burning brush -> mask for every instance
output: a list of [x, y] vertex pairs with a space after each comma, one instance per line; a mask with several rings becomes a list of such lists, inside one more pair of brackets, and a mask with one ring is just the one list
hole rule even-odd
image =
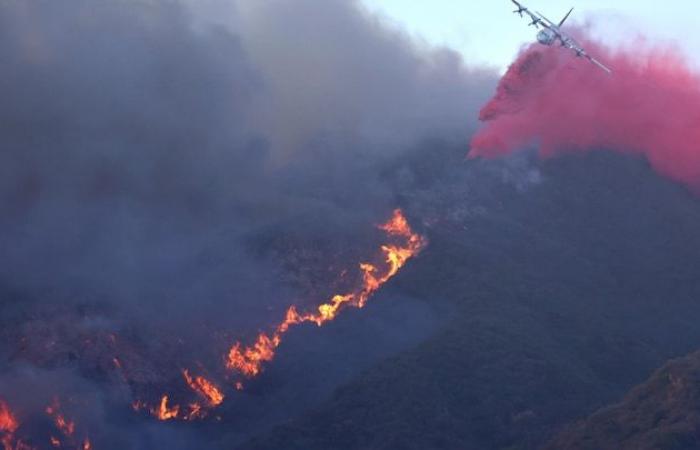
[[[224, 357], [221, 372], [226, 374], [227, 384], [214, 382], [203, 367], [180, 369], [181, 383], [179, 390], [164, 393], [159, 397], [150, 401], [136, 400], [130, 405], [134, 411], [143, 411], [161, 421], [194, 421], [218, 417], [211, 415], [213, 411], [221, 406], [227, 398], [226, 385], [230, 386], [230, 393], [243, 390], [245, 381], [257, 376], [262, 372], [264, 365], [272, 361], [287, 332], [297, 325], [312, 323], [319, 327], [333, 320], [346, 308], [363, 308], [374, 293], [399, 272], [409, 259], [418, 254], [427, 243], [425, 238], [413, 232], [402, 212], [396, 209], [389, 221], [377, 227], [387, 235], [387, 242], [380, 247], [381, 259], [378, 263], [359, 263], [361, 277], [354, 289], [334, 295], [311, 312], [300, 312], [296, 306], [289, 306], [282, 321], [269, 332], [261, 332], [252, 344], [246, 346], [238, 342], [232, 345]], [[37, 448], [33, 441], [25, 440], [19, 419], [7, 403], [0, 399], [0, 450], [31, 450], [48, 447], [74, 450], [90, 450], [94, 445], [73, 418], [64, 412], [60, 401], [56, 396], [42, 413], [51, 422], [51, 430]], [[105, 361], [111, 372], [120, 375], [112, 378], [130, 386], [133, 381], [130, 375], [130, 360], [116, 350], [120, 342], [114, 335], [104, 341], [112, 352]]]
[[[318, 306], [316, 312], [300, 313], [295, 305], [288, 308], [284, 318], [270, 333], [260, 333], [255, 341], [247, 347], [237, 341], [230, 349], [225, 358], [225, 366], [233, 380], [232, 385], [238, 392], [244, 388], [244, 380], [253, 378], [260, 374], [264, 364], [273, 360], [285, 334], [294, 326], [306, 323], [313, 323], [320, 327], [333, 320], [346, 308], [363, 308], [374, 293], [399, 272], [409, 259], [416, 255], [423, 249], [427, 242], [425, 238], [413, 232], [401, 210], [393, 211], [392, 219], [377, 227], [386, 233], [391, 241], [381, 246], [383, 264], [360, 263], [359, 267], [362, 273], [362, 281], [358, 287], [349, 292], [332, 296], [329, 301]], [[199, 396], [200, 402], [191, 402], [184, 406], [173, 402], [169, 395], [164, 394], [155, 406], [139, 401], [133, 402], [133, 409], [139, 411], [145, 410], [161, 421], [178, 420], [192, 421], [207, 417], [209, 412], [222, 404], [226, 397], [220, 387], [203, 376], [194, 376], [187, 370], [181, 370], [186, 385]]]

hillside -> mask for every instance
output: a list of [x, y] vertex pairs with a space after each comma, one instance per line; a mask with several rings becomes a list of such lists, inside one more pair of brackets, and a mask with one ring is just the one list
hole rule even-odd
[[697, 433], [700, 428], [700, 353], [694, 353], [686, 357], [673, 360], [654, 373], [649, 380], [636, 387], [619, 403], [601, 410], [572, 426], [553, 440], [546, 449], [568, 449], [575, 450], [613, 448], [623, 450], [687, 450], [700, 448], [700, 438]]
[[[387, 290], [422, 300], [448, 317], [441, 326], [420, 343], [371, 367], [358, 377], [335, 390], [331, 398], [311, 412], [263, 434], [241, 447], [247, 450], [282, 449], [527, 449], [541, 446], [568, 423], [618, 399], [668, 359], [689, 353], [700, 346], [699, 268], [694, 262], [700, 250], [700, 203], [684, 189], [653, 174], [646, 164], [633, 159], [602, 152], [581, 156], [571, 156], [542, 163], [536, 173], [491, 165], [449, 168], [421, 186], [421, 171], [434, 169], [413, 164], [411, 194], [402, 198], [407, 210], [417, 218], [437, 217], [426, 224], [431, 246], [390, 285]], [[470, 183], [470, 178], [477, 171], [502, 171], [494, 183]]]

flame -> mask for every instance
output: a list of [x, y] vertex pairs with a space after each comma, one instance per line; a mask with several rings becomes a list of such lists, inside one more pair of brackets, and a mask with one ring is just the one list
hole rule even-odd
[[[50, 436], [49, 440], [51, 445], [56, 448], [66, 448], [88, 450], [92, 450], [92, 444], [88, 437], [85, 437], [82, 442], [75, 439], [76, 423], [72, 420], [67, 418], [61, 411], [61, 404], [56, 396], [50, 405], [45, 408], [46, 414], [53, 419], [54, 424], [57, 430], [63, 435], [63, 439], [55, 436]], [[32, 450], [32, 448], [23, 444], [20, 446], [21, 442], [19, 442], [15, 450]]]
[[[388, 235], [389, 242], [379, 248], [384, 261], [379, 264], [365, 262], [359, 265], [362, 280], [355, 289], [347, 293], [332, 296], [327, 302], [319, 305], [314, 312], [300, 313], [294, 305], [287, 309], [284, 319], [270, 333], [260, 333], [251, 345], [243, 346], [239, 341], [231, 347], [226, 358], [226, 365], [229, 370], [234, 370], [246, 377], [253, 377], [259, 374], [266, 363], [273, 360], [285, 334], [293, 327], [305, 323], [313, 323], [320, 327], [333, 320], [347, 307], [363, 308], [374, 293], [385, 283], [397, 274], [407, 261], [419, 253], [427, 242], [423, 237], [414, 233], [400, 210], [395, 210], [391, 219], [378, 227]], [[172, 402], [170, 395], [164, 394], [157, 404], [148, 404], [140, 400], [133, 401], [132, 406], [135, 411], [146, 410], [160, 421], [181, 420], [190, 421], [207, 417], [211, 409], [219, 406], [226, 400], [223, 390], [213, 382], [200, 375], [193, 375], [188, 369], [181, 369], [186, 384], [204, 401], [180, 405]], [[63, 413], [58, 398], [54, 398], [50, 405], [45, 408], [45, 412], [53, 421], [55, 431], [47, 443], [57, 448], [92, 450], [93, 445], [89, 438], [81, 433], [76, 433], [76, 423]], [[0, 398], [0, 450], [36, 450], [14, 436], [20, 424], [6, 403]], [[233, 380], [232, 387], [239, 391], [244, 390], [244, 379]], [[123, 362], [115, 356], [111, 359], [115, 370], [123, 370]], [[75, 434], [85, 436], [81, 441]], [[112, 343], [117, 339], [111, 334]]]
[[74, 434], [75, 430], [75, 422], [67, 419], [60, 411], [60, 403], [57, 398], [54, 398], [52, 404], [46, 407], [46, 413], [54, 419], [54, 423], [57, 429], [63, 433], [66, 437], [70, 437]]
[[151, 411], [159, 420], [166, 421], [175, 419], [179, 416], [180, 409], [179, 405], [176, 405], [171, 408], [168, 407], [168, 403], [169, 399], [168, 395], [163, 395], [158, 408]]
[[0, 398], [0, 443], [4, 450], [13, 450], [14, 434], [19, 427], [19, 423], [7, 404]]
[[[63, 436], [62, 438], [55, 435], [48, 436], [48, 444], [55, 448], [64, 448], [88, 450], [92, 450], [92, 445], [86, 436], [82, 444], [77, 444], [73, 437], [76, 427], [75, 422], [66, 418], [60, 410], [61, 408], [58, 398], [54, 398], [49, 406], [45, 407], [45, 412], [52, 420], [56, 428]], [[4, 401], [0, 398], [0, 444], [3, 450], [36, 450], [36, 448], [26, 443], [21, 439], [16, 439], [14, 434], [19, 427], [19, 422]]]
[[0, 398], [0, 432], [5, 433], [14, 433], [17, 429], [19, 427], [19, 423], [12, 412], [7, 404]]
[[215, 407], [221, 404], [225, 397], [219, 388], [211, 382], [201, 376], [192, 377], [185, 368], [182, 372], [187, 384], [196, 392], [206, 399], [211, 407]]
[[163, 395], [157, 406], [150, 407], [145, 401], [137, 400], [132, 403], [132, 407], [134, 411], [146, 410], [159, 420], [166, 421], [177, 419], [180, 415], [180, 406], [178, 405], [169, 406], [169, 402], [170, 400], [168, 395]]
[[[159, 420], [164, 421], [179, 419], [187, 421], [206, 418], [208, 414], [208, 410], [203, 406], [196, 402], [191, 403], [183, 408], [179, 405], [175, 404], [170, 407], [170, 399], [168, 395], [163, 395], [157, 407], [149, 407], [147, 403], [140, 400], [137, 400], [132, 403], [132, 408], [136, 411], [146, 410]], [[205, 399], [207, 408], [214, 408], [223, 403], [225, 397], [221, 390], [212, 382], [201, 376], [197, 376], [193, 377], [187, 369], [183, 369], [182, 374], [188, 386], [199, 395]]]
[[146, 410], [155, 418], [162, 421], [178, 420], [190, 421], [207, 418], [208, 412], [201, 404], [194, 402], [184, 408], [176, 404], [170, 406], [170, 397], [164, 394], [157, 406], [151, 407], [145, 402], [138, 400], [132, 403], [132, 407], [134, 411], [139, 411]]
[[20, 424], [16, 417], [7, 404], [0, 398], [0, 445], [3, 450], [36, 450], [35, 448], [27, 444], [21, 439], [15, 439], [15, 432], [19, 429]]
[[274, 330], [271, 334], [260, 333], [252, 346], [244, 347], [239, 343], [235, 343], [229, 351], [226, 360], [226, 367], [230, 370], [234, 370], [250, 378], [259, 374], [264, 363], [271, 361], [274, 357], [276, 349], [281, 344], [283, 335], [293, 326], [307, 322], [312, 322], [319, 326], [335, 319], [343, 308], [348, 306], [363, 308], [369, 299], [381, 286], [398, 273], [410, 258], [418, 254], [426, 244], [425, 238], [413, 232], [401, 210], [397, 209], [390, 220], [377, 228], [386, 232], [388, 236], [404, 238], [405, 242], [401, 245], [387, 244], [380, 247], [385, 259], [384, 267], [378, 267], [370, 263], [359, 264], [363, 275], [363, 284], [356, 290], [347, 294], [333, 296], [328, 303], [321, 304], [315, 313], [300, 314], [294, 305], [287, 309], [285, 318]]
[[189, 405], [190, 411], [185, 417], [185, 420], [191, 421], [199, 419], [205, 418], [207, 414], [203, 409], [201, 405], [197, 403], [193, 403]]
[[143, 401], [139, 400], [134, 400], [131, 405], [133, 410], [137, 412], [147, 408], [147, 406]]

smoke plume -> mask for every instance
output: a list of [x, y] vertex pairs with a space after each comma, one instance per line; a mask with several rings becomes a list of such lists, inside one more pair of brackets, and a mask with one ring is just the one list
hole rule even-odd
[[[177, 432], [135, 419], [130, 402], [144, 397], [151, 405], [161, 394], [188, 392], [182, 371], [233, 391], [225, 381], [223, 355], [235, 341], [247, 341], [275, 321], [294, 303], [302, 313], [326, 300], [331, 292], [344, 292], [358, 271], [357, 263], [373, 257], [382, 237], [375, 225], [384, 222], [398, 206], [415, 173], [407, 167], [400, 185], [391, 171], [409, 154], [431, 159], [434, 139], [460, 149], [476, 124], [470, 121], [495, 85], [493, 73], [469, 67], [452, 50], [422, 46], [363, 10], [358, 1], [337, 0], [209, 1], [154, 1], [32, 0], [0, 3], [0, 97], [0, 248], [0, 400], [7, 401], [20, 424], [13, 439], [51, 434], [75, 447], [84, 436], [68, 436], [50, 422], [32, 434], [33, 419], [46, 422], [45, 407], [66, 416], [95, 440], [95, 448], [152, 448], [196, 448]], [[353, 372], [342, 368], [336, 380], [329, 369], [323, 382], [287, 383], [287, 391], [247, 399], [242, 392], [234, 423], [250, 425], [234, 431], [242, 436], [270, 423], [260, 417], [286, 418], [288, 413], [274, 402], [270, 397], [307, 396], [287, 409], [313, 404], [316, 385], [328, 392]], [[405, 310], [405, 323], [415, 319], [415, 336], [425, 332], [426, 314], [423, 308]], [[404, 335], [369, 351], [375, 359], [412, 340]], [[358, 356], [357, 368], [369, 364]]]

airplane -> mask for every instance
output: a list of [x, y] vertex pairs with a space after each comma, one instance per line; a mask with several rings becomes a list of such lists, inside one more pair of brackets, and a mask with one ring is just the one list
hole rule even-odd
[[561, 46], [574, 51], [577, 57], [584, 57], [597, 66], [609, 74], [612, 74], [612, 70], [596, 59], [591, 56], [570, 36], [562, 31], [561, 28], [569, 17], [573, 10], [573, 7], [557, 25], [539, 12], [533, 12], [516, 0], [510, 0], [519, 8], [513, 12], [524, 18], [523, 14], [527, 14], [532, 21], [528, 25], [537, 28], [542, 27], [537, 36], [537, 41], [541, 44], [549, 46], [554, 45], [558, 41]]

